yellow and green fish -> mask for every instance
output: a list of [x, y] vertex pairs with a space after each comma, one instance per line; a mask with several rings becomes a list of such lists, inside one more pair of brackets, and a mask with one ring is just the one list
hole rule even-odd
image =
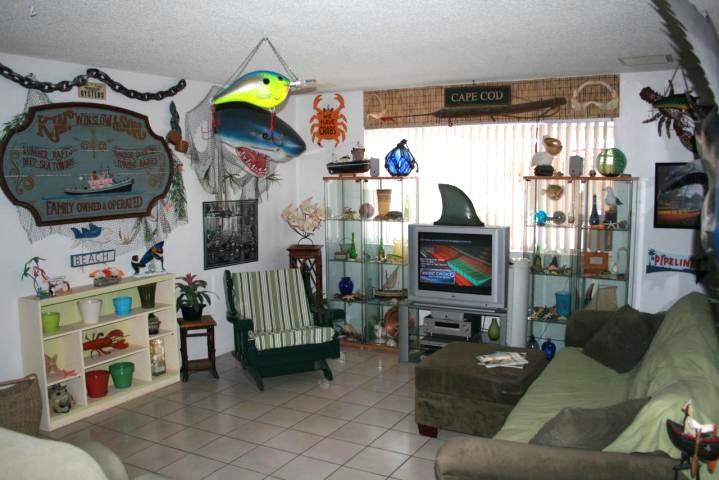
[[284, 102], [289, 93], [290, 87], [290, 80], [283, 75], [272, 71], [262, 70], [248, 73], [240, 77], [218, 93], [212, 100], [213, 105], [219, 105], [234, 102], [241, 102], [248, 103], [263, 108], [269, 109], [277, 106]]

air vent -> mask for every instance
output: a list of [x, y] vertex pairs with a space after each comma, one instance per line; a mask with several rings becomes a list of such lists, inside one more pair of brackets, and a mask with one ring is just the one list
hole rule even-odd
[[671, 54], [664, 54], [662, 55], [650, 55], [626, 57], [617, 58], [624, 66], [651, 66], [672, 64], [674, 60]]

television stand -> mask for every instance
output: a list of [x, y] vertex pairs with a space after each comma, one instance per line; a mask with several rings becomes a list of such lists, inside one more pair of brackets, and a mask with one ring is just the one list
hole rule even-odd
[[[399, 339], [400, 355], [400, 361], [409, 361], [409, 347], [408, 310], [427, 310], [432, 313], [426, 316], [422, 325], [415, 327], [419, 330], [419, 349], [436, 350], [453, 341], [483, 343], [495, 343], [501, 345], [507, 345], [507, 322], [508, 314], [506, 309], [498, 309], [423, 303], [417, 302], [408, 302], [405, 308], [400, 308], [400, 335]], [[496, 319], [500, 326], [500, 339], [495, 342], [488, 339], [486, 331], [491, 323], [492, 319]], [[425, 328], [430, 325], [429, 329]]]

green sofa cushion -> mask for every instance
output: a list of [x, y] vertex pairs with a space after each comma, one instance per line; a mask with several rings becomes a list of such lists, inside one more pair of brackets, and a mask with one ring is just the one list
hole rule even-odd
[[559, 351], [540, 376], [529, 388], [508, 417], [503, 427], [494, 438], [526, 443], [534, 436], [545, 423], [551, 419], [564, 407], [600, 408], [626, 400], [628, 388], [633, 374], [620, 374], [585, 355], [580, 348], [566, 347]]
[[[630, 389], [630, 395], [651, 395], [652, 399], [642, 410], [633, 422], [605, 451], [626, 453], [663, 451], [675, 458], [679, 457], [679, 451], [672, 444], [666, 432], [665, 419], [681, 422], [684, 416], [680, 409], [686, 400], [693, 399], [695, 418], [701, 423], [715, 423], [719, 420], [719, 341], [717, 337], [714, 312], [707, 296], [692, 292], [676, 302], [668, 311], [650, 347], [636, 370]], [[719, 478], [718, 471], [710, 478]], [[701, 475], [709, 477], [704, 468]]]
[[621, 373], [628, 372], [638, 364], [647, 350], [661, 322], [663, 315], [654, 315], [640, 312], [628, 306], [624, 306], [614, 312], [604, 324], [587, 342], [584, 348], [584, 353], [599, 362]]
[[[630, 426], [621, 433], [618, 438], [603, 450], [607, 452], [629, 453], [634, 452], [649, 453], [659, 451], [665, 452], [673, 458], [680, 458], [680, 452], [671, 442], [666, 431], [665, 420], [670, 419], [680, 423], [683, 419], [682, 406], [687, 399], [692, 399], [694, 407], [695, 418], [701, 423], [716, 423], [719, 418], [719, 404], [716, 400], [719, 396], [719, 387], [715, 384], [710, 383], [700, 376], [687, 375], [683, 377], [675, 377], [675, 382], [656, 392], [640, 412]], [[703, 478], [719, 478], [719, 471], [709, 477], [704, 467], [701, 474]]]
[[664, 320], [656, 333], [650, 346], [639, 364], [629, 392], [629, 398], [652, 396], [657, 392], [688, 375], [694, 375], [705, 378], [708, 383], [719, 386], [719, 349], [713, 309], [707, 296], [695, 292], [682, 297], [666, 312]]
[[335, 333], [333, 327], [307, 327], [276, 332], [262, 332], [254, 334], [256, 350], [261, 351], [265, 350], [311, 344], [318, 344], [332, 341]]
[[591, 409], [583, 408], [564, 408], [553, 418], [544, 425], [529, 443], [560, 447], [578, 448], [596, 450], [602, 450], [615, 440], [632, 422], [639, 411], [647, 402], [649, 397], [639, 399], [631, 399], [607, 407]]

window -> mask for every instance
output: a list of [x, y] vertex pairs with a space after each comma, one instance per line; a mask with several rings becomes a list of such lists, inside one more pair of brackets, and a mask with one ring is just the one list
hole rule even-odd
[[402, 139], [407, 139], [409, 147], [419, 164], [420, 188], [420, 222], [431, 223], [441, 217], [442, 205], [437, 184], [446, 183], [459, 187], [470, 197], [481, 220], [487, 225], [510, 226], [510, 248], [514, 253], [522, 250], [522, 228], [525, 217], [523, 176], [532, 174], [531, 161], [537, 143], [545, 134], [560, 139], [564, 148], [554, 161], [554, 167], [567, 174], [569, 156], [578, 155], [584, 157], [583, 174], [587, 173], [593, 166], [594, 159], [601, 149], [614, 146], [614, 123], [602, 121], [587, 122], [524, 123], [384, 129], [365, 129], [364, 142], [367, 158], [376, 157], [383, 163], [385, 155]]

